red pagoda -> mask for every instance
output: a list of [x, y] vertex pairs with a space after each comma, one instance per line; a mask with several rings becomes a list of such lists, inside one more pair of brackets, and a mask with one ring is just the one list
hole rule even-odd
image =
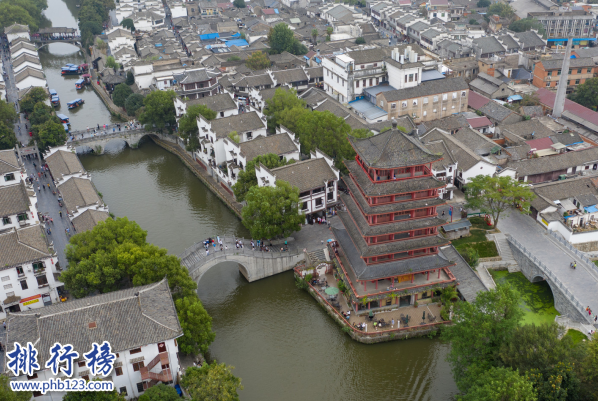
[[350, 195], [341, 194], [341, 199], [347, 210], [338, 214], [345, 228], [332, 228], [340, 250], [337, 255], [339, 264], [339, 274], [349, 291], [352, 308], [356, 311], [381, 308], [385, 309], [411, 305], [432, 297], [434, 290], [457, 283], [450, 269], [454, 264], [438, 249], [451, 243], [437, 231], [446, 221], [438, 217], [437, 207], [445, 203], [439, 196], [438, 191], [446, 185], [432, 176], [432, 164], [442, 160], [442, 155], [434, 154], [424, 147], [418, 139], [397, 129], [394, 122], [392, 130], [366, 139], [348, 138], [356, 153], [355, 161], [344, 162], [350, 174], [343, 178]]

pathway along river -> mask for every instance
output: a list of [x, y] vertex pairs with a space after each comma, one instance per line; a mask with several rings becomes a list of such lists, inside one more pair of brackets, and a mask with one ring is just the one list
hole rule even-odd
[[[449, 400], [457, 390], [445, 357], [448, 348], [437, 340], [413, 339], [374, 345], [365, 345], [354, 342], [333, 322], [307, 293], [296, 289], [290, 272], [249, 284], [239, 273], [237, 265], [223, 262], [204, 275], [197, 291], [212, 318], [216, 339], [210, 348], [209, 358], [235, 366], [235, 374], [241, 377], [245, 388], [241, 393], [242, 401], [365, 400]], [[247, 236], [247, 231], [240, 222], [176, 157], [149, 141], [143, 142], [137, 150], [122, 148], [122, 144], [114, 140], [104, 156], [85, 155], [81, 157], [82, 164], [92, 175], [94, 183], [116, 216], [125, 216], [138, 222], [148, 233], [148, 240], [176, 255], [198, 240], [219, 234]], [[92, 90], [76, 95], [73, 80], [60, 77], [60, 67], [69, 62], [78, 63], [84, 60], [75, 47], [65, 44], [54, 44], [40, 54], [50, 87], [57, 90], [63, 103], [77, 97], [83, 97], [87, 104], [70, 115], [74, 130], [108, 122], [110, 114]], [[50, 0], [46, 14], [55, 26], [76, 27], [74, 0]]]

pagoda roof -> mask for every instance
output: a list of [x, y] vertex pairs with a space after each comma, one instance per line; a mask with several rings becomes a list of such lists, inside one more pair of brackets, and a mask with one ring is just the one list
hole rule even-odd
[[377, 183], [372, 182], [364, 171], [356, 161], [345, 161], [345, 165], [351, 174], [355, 179], [358, 185], [367, 196], [379, 196], [406, 193], [432, 189], [442, 188], [447, 185], [443, 182], [433, 177], [413, 178], [400, 180], [396, 180]]
[[439, 198], [415, 200], [410, 201], [378, 205], [373, 206], [368, 204], [364, 196], [359, 190], [353, 180], [346, 176], [342, 178], [346, 187], [348, 187], [361, 209], [366, 215], [372, 215], [389, 213], [422, 208], [430, 206], [438, 206], [446, 203], [446, 201]]
[[365, 237], [381, 235], [402, 232], [411, 230], [422, 229], [439, 226], [446, 224], [446, 221], [436, 216], [435, 217], [394, 221], [389, 222], [385, 224], [379, 224], [370, 226], [352, 197], [341, 193], [340, 198], [346, 206], [349, 213], [357, 227], [361, 235]]
[[349, 274], [353, 273], [356, 280], [375, 280], [410, 273], [414, 273], [446, 267], [452, 267], [455, 263], [445, 258], [441, 253], [413, 258], [399, 260], [369, 265], [362, 259], [358, 250], [354, 245], [346, 229], [332, 227], [332, 233], [339, 243], [344, 255], [340, 256], [347, 261], [344, 265], [349, 270]]
[[378, 168], [396, 168], [410, 166], [421, 165], [434, 162], [442, 158], [442, 155], [435, 155], [427, 149], [415, 138], [396, 129], [392, 129], [383, 133], [368, 138], [358, 139], [351, 136], [347, 137], [357, 153], [361, 158], [369, 167]]
[[378, 244], [367, 244], [361, 235], [356, 225], [347, 212], [339, 212], [338, 215], [350, 236], [353, 243], [360, 253], [361, 258], [372, 257], [398, 253], [436, 246], [437, 247], [450, 244], [450, 241], [438, 235], [384, 243]]

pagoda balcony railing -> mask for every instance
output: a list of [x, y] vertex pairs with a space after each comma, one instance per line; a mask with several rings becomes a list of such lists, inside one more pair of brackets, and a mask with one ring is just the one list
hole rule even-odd
[[410, 179], [415, 178], [430, 177], [434, 178], [432, 171], [425, 167], [423, 172], [416, 172], [412, 175], [409, 173], [400, 174], [396, 175], [394, 179], [375, 180], [370, 176], [368, 171], [367, 171], [366, 167], [360, 160], [356, 158], [356, 162], [362, 169], [365, 174], [372, 183], [382, 183], [398, 181]]

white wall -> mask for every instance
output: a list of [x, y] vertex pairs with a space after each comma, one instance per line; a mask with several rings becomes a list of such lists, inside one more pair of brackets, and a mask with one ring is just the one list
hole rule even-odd
[[18, 32], [16, 33], [10, 33], [6, 35], [7, 39], [8, 39], [9, 43], [16, 39], [21, 38], [23, 38], [29, 41], [30, 41], [30, 36], [29, 32]]
[[37, 77], [28, 76], [28, 77], [24, 79], [20, 82], [16, 83], [17, 88], [20, 90], [26, 89], [32, 87], [47, 87], [47, 83], [45, 79], [35, 78]]
[[462, 172], [462, 177], [466, 185], [471, 179], [479, 175], [482, 175], [492, 177], [496, 172], [496, 166], [484, 161], [480, 161], [468, 170]]

